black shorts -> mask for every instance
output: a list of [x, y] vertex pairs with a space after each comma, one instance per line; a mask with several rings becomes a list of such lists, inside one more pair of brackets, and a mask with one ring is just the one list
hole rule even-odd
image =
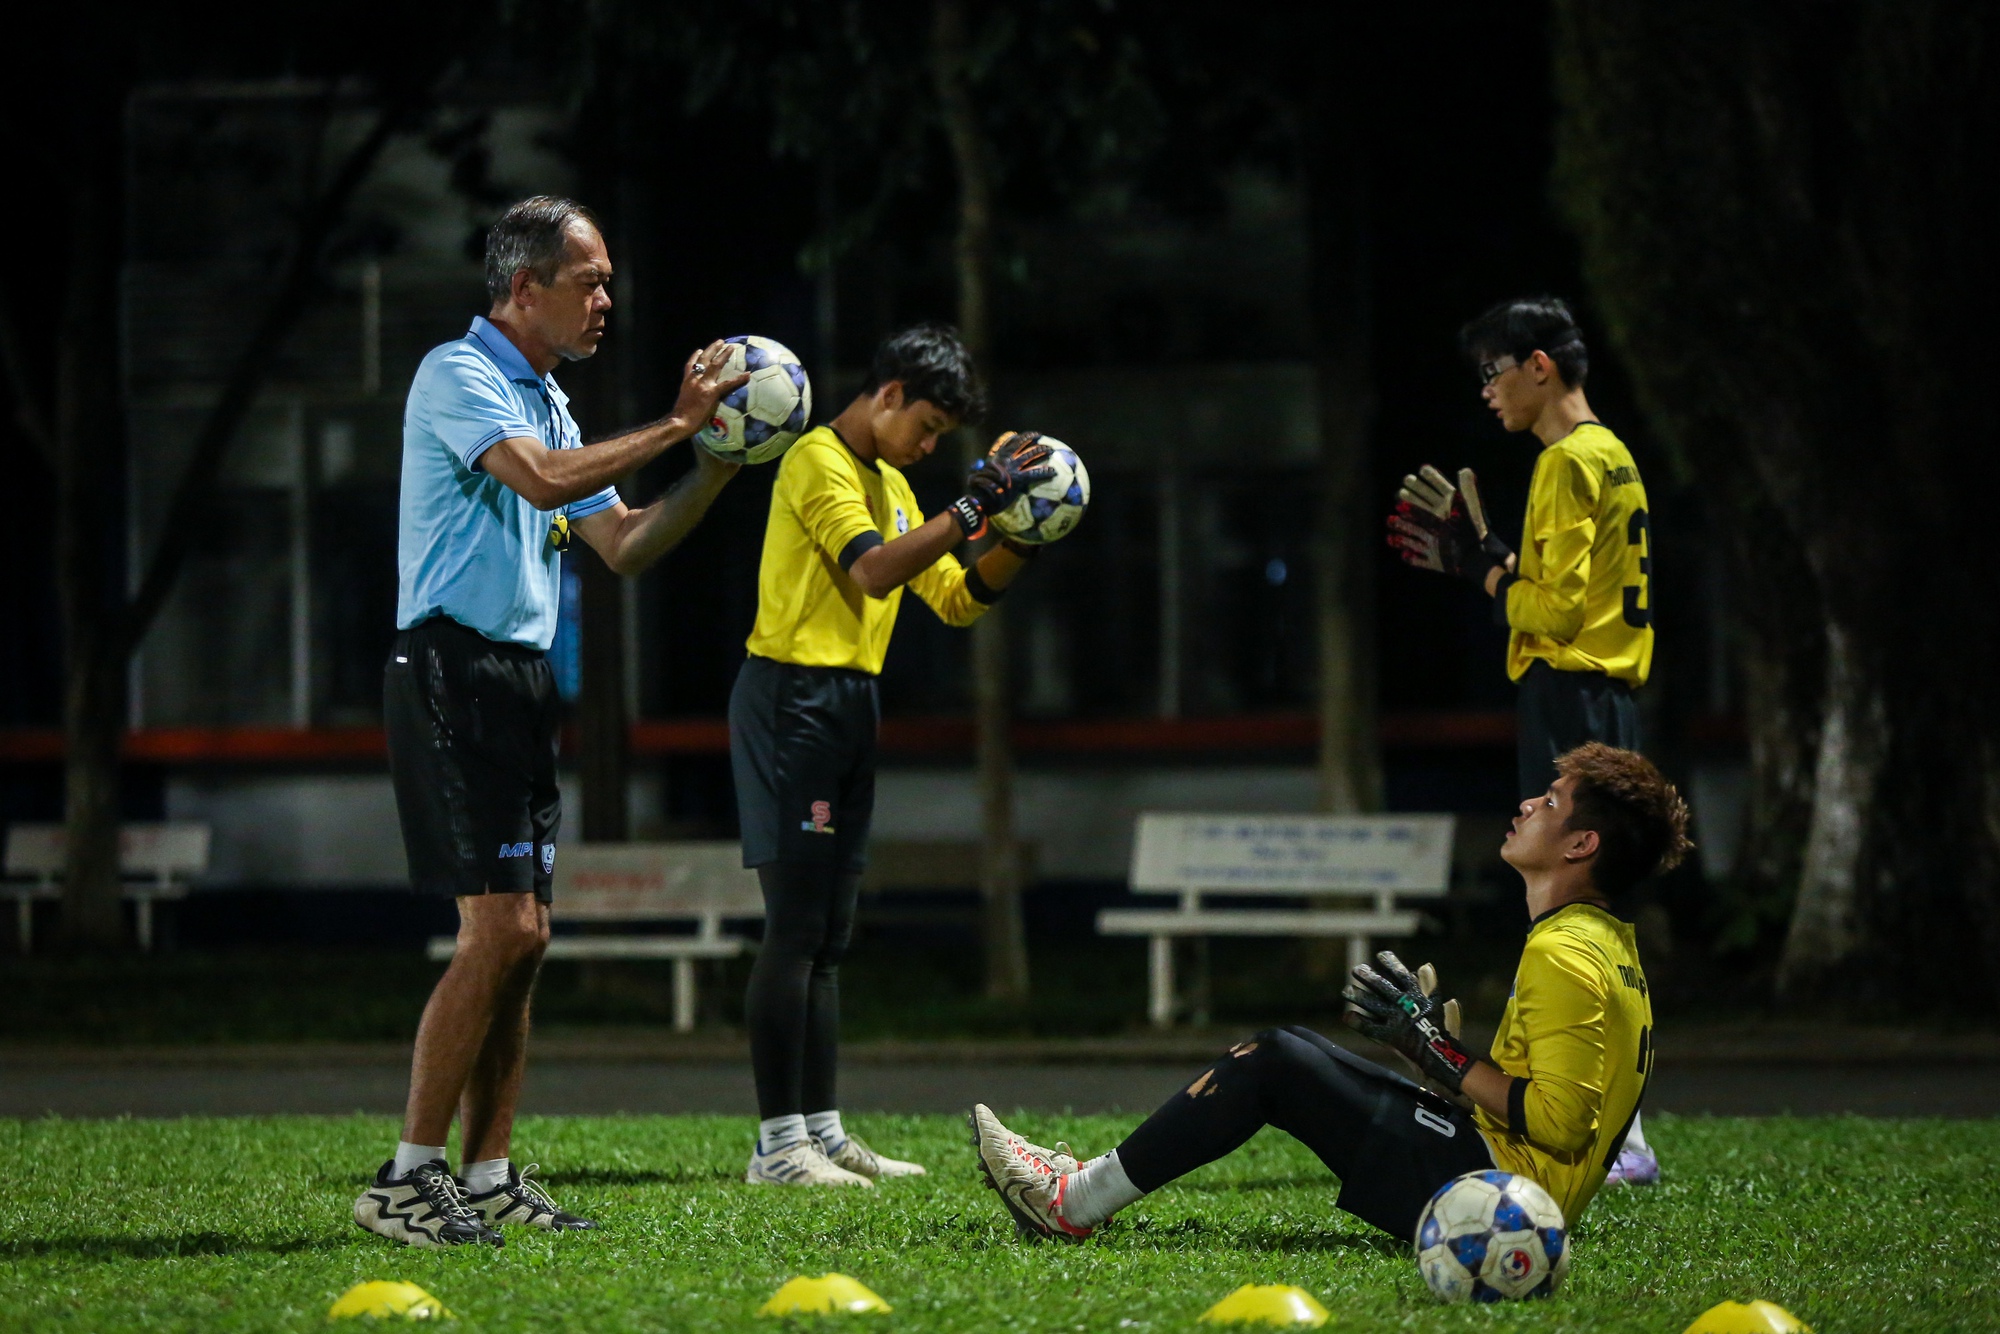
[[874, 799], [879, 707], [876, 677], [859, 671], [801, 666], [753, 656], [745, 660], [732, 691], [729, 712], [731, 757], [745, 866], [752, 868], [779, 862], [834, 866], [851, 871], [863, 870]]
[[1355, 1128], [1358, 1146], [1341, 1179], [1338, 1207], [1403, 1239], [1413, 1239], [1421, 1212], [1439, 1188], [1462, 1174], [1494, 1167], [1490, 1150], [1470, 1115], [1449, 1100], [1344, 1049], [1306, 1028], [1292, 1028], [1288, 1032], [1320, 1050], [1325, 1119], [1332, 1125]]
[[1641, 749], [1639, 711], [1629, 685], [1599, 672], [1562, 671], [1536, 660], [1520, 680], [1517, 714], [1520, 795], [1524, 799], [1539, 796], [1556, 780], [1555, 758], [1591, 740], [1634, 751]]
[[413, 889], [456, 896], [532, 892], [543, 903], [549, 902], [562, 807], [555, 765], [559, 733], [559, 696], [544, 654], [526, 647], [494, 642], [447, 618], [435, 617], [397, 635], [385, 668], [384, 708], [391, 772]]

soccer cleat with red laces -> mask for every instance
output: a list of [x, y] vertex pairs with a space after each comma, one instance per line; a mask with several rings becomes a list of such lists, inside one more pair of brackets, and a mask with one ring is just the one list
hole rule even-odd
[[[1063, 1215], [1063, 1201], [1068, 1175], [1054, 1164], [1055, 1155], [1028, 1142], [1007, 1129], [987, 1106], [978, 1104], [967, 1118], [986, 1181], [999, 1195], [1022, 1237], [1077, 1241], [1092, 1235], [1093, 1228], [1073, 1226]], [[1064, 1155], [1073, 1171], [1075, 1158]]]

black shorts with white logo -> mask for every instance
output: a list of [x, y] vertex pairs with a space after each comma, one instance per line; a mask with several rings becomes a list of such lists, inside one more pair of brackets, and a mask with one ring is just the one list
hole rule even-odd
[[729, 711], [731, 758], [746, 868], [781, 862], [831, 866], [850, 871], [863, 870], [874, 801], [879, 705], [875, 676], [840, 668], [808, 667], [752, 656], [745, 660], [732, 692]]
[[385, 670], [384, 708], [391, 772], [413, 889], [456, 896], [530, 892], [549, 903], [562, 807], [555, 766], [559, 732], [559, 699], [545, 655], [530, 648], [493, 641], [441, 615], [397, 634]]

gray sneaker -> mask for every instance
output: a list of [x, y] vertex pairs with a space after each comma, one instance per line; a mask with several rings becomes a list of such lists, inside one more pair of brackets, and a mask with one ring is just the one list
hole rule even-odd
[[421, 1164], [399, 1179], [390, 1177], [394, 1160], [384, 1163], [374, 1179], [355, 1202], [353, 1213], [357, 1225], [402, 1244], [423, 1247], [484, 1243], [497, 1247], [504, 1245], [502, 1238], [467, 1202], [461, 1189], [442, 1159]]
[[813, 1142], [835, 1166], [872, 1180], [879, 1180], [927, 1174], [924, 1167], [916, 1163], [893, 1159], [880, 1154], [867, 1145], [860, 1137], [850, 1132], [838, 1150], [828, 1151], [823, 1141], [815, 1135]]

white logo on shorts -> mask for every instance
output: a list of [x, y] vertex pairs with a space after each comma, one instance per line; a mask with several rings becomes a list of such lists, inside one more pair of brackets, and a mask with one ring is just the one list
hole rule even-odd
[[1447, 1138], [1455, 1137], [1456, 1127], [1452, 1122], [1431, 1112], [1426, 1108], [1419, 1106], [1414, 1109], [1415, 1120], [1419, 1123]]
[[552, 874], [556, 851], [556, 845], [552, 843], [541, 846], [541, 869], [543, 874]]

